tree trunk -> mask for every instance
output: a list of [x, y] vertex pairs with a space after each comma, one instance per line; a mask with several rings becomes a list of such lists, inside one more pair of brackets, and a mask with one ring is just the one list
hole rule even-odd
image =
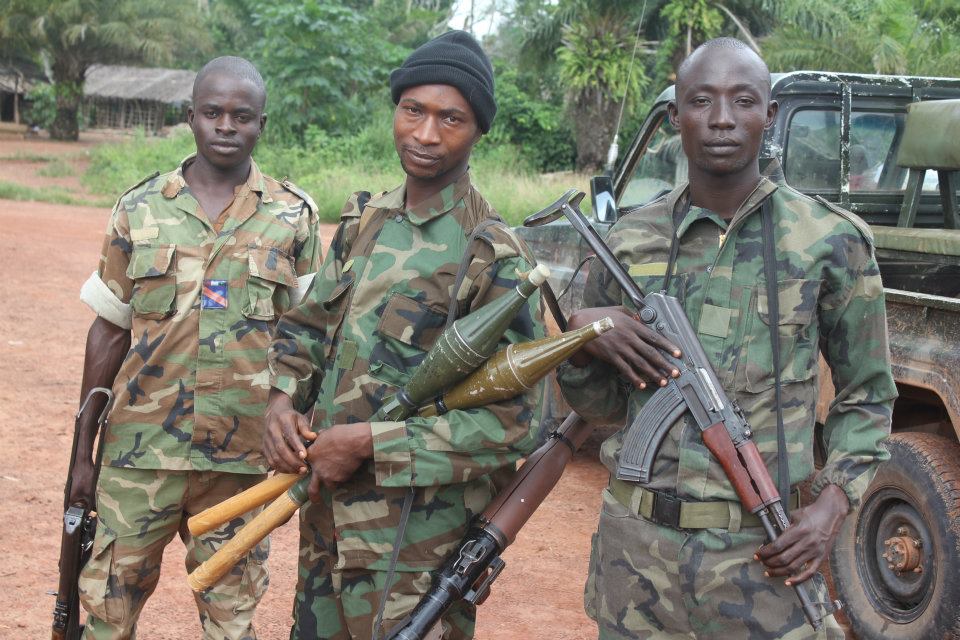
[[70, 52], [65, 51], [53, 59], [52, 72], [57, 109], [57, 113], [49, 131], [51, 138], [57, 140], [77, 141], [79, 137], [78, 114], [82, 96], [87, 65]]
[[608, 96], [595, 90], [577, 97], [571, 105], [571, 114], [574, 124], [574, 134], [577, 153], [576, 166], [578, 171], [597, 173], [603, 170], [608, 149], [612, 141], [616, 124], [618, 104]]
[[57, 140], [76, 141], [79, 137], [78, 114], [82, 93], [82, 84], [59, 81], [54, 86], [57, 108], [56, 116], [49, 130], [51, 139]]

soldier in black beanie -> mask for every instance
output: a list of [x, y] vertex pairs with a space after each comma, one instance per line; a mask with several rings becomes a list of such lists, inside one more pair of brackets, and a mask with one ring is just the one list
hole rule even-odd
[[404, 89], [418, 85], [445, 84], [457, 88], [473, 109], [480, 130], [486, 134], [489, 130], [497, 110], [494, 94], [493, 68], [487, 56], [474, 38], [464, 31], [450, 31], [435, 38], [416, 49], [390, 77], [390, 85], [393, 102], [397, 104]]
[[[396, 106], [393, 122], [394, 143], [406, 178], [395, 188], [384, 193], [356, 192], [346, 204], [327, 259], [303, 303], [280, 320], [270, 359], [272, 392], [264, 446], [270, 464], [279, 471], [296, 472], [310, 468], [309, 502], [300, 509], [300, 561], [291, 640], [371, 640], [399, 625], [431, 585], [431, 575], [458, 546], [474, 514], [481, 512], [514, 472], [517, 460], [531, 452], [537, 443], [540, 388], [472, 411], [454, 410], [439, 418], [414, 416], [403, 421], [358, 422], [376, 415], [384, 400], [402, 388], [436, 340], [450, 312], [460, 317], [509, 294], [534, 263], [529, 250], [473, 185], [468, 167], [473, 146], [490, 127], [496, 111], [492, 66], [476, 41], [469, 34], [454, 30], [421, 46], [390, 77], [390, 87]], [[470, 640], [474, 634], [476, 606], [462, 600], [453, 604], [424, 640]], [[500, 346], [539, 338], [545, 334], [536, 293], [514, 319]], [[293, 406], [293, 398], [317, 398], [312, 425], [302, 412], [310, 407]]]

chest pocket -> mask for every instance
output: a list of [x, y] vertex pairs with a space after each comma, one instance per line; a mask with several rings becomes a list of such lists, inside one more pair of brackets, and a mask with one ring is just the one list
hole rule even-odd
[[436, 341], [443, 331], [446, 323], [446, 313], [399, 293], [394, 293], [390, 298], [382, 314], [377, 327], [377, 333], [382, 336], [394, 339], [419, 351], [427, 351]]
[[[249, 247], [248, 252], [248, 275], [245, 287], [246, 295], [243, 301], [242, 313], [248, 318], [260, 320], [274, 320], [277, 314], [275, 303], [284, 311], [289, 305], [289, 289], [297, 287], [297, 278], [292, 257], [275, 247]], [[277, 291], [277, 285], [282, 285], [281, 289]]]
[[741, 356], [739, 381], [747, 391], [757, 393], [773, 387], [775, 383], [770, 335], [770, 323], [776, 321], [780, 345], [781, 379], [784, 384], [807, 380], [813, 377], [816, 371], [818, 334], [813, 323], [815, 319], [821, 280], [789, 279], [778, 283], [779, 318], [771, 318], [765, 285], [761, 285], [753, 289], [744, 338], [745, 355]]
[[176, 274], [172, 268], [176, 249], [175, 245], [134, 245], [126, 274], [134, 283], [131, 300], [131, 306], [135, 315], [147, 319], [158, 320], [171, 316], [175, 311], [176, 283]]

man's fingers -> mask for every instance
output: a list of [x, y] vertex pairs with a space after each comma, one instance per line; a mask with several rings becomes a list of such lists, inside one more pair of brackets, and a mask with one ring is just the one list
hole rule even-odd
[[814, 576], [817, 572], [823, 558], [818, 558], [811, 561], [807, 561], [803, 568], [794, 576], [789, 578], [786, 582], [787, 586], [791, 586], [805, 582]]
[[646, 324], [640, 323], [640, 328], [638, 331], [643, 337], [646, 342], [665, 352], [670, 354], [674, 357], [681, 357], [682, 353], [679, 348], [661, 334], [649, 328]]
[[317, 434], [311, 430], [310, 422], [306, 416], [298, 413], [296, 417], [297, 429], [301, 438], [310, 441], [316, 440]]

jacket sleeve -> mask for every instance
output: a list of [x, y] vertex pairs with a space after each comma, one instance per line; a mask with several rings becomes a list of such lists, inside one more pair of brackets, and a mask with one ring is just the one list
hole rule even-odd
[[[539, 401], [542, 395], [542, 383], [519, 396], [480, 408], [451, 411], [440, 417], [413, 417], [402, 422], [371, 422], [374, 442], [374, 464], [377, 485], [386, 487], [431, 486], [465, 482], [508, 466], [512, 468], [516, 461], [536, 448], [539, 419]], [[515, 256], [487, 262], [469, 288], [474, 292], [469, 308], [474, 310], [510, 291], [518, 283], [518, 272], [529, 270], [531, 265], [521, 257]], [[538, 294], [533, 294], [520, 310], [497, 348], [542, 337], [544, 332]]]
[[[271, 386], [289, 395], [298, 411], [307, 411], [315, 401], [329, 349], [331, 337], [328, 333], [328, 326], [331, 316], [328, 301], [335, 292], [341, 278], [343, 266], [342, 257], [349, 249], [343, 245], [355, 230], [359, 218], [357, 197], [355, 193], [344, 207], [341, 218], [326, 258], [299, 303], [281, 316], [276, 327], [274, 338], [267, 352], [267, 357]], [[311, 216], [309, 225], [302, 230], [303, 241], [297, 260], [297, 272], [301, 275], [310, 273], [309, 265], [319, 263], [321, 243], [316, 216]]]
[[858, 505], [879, 464], [890, 456], [880, 443], [890, 432], [893, 400], [898, 396], [891, 372], [887, 336], [884, 295], [880, 275], [870, 243], [854, 229], [847, 237], [847, 264], [845, 269], [837, 269], [832, 287], [821, 300], [819, 312], [821, 350], [830, 368], [836, 395], [829, 408], [824, 427], [824, 438], [828, 455], [825, 466], [817, 475], [812, 488], [816, 496], [826, 484], [835, 484], [845, 491], [852, 509]]

